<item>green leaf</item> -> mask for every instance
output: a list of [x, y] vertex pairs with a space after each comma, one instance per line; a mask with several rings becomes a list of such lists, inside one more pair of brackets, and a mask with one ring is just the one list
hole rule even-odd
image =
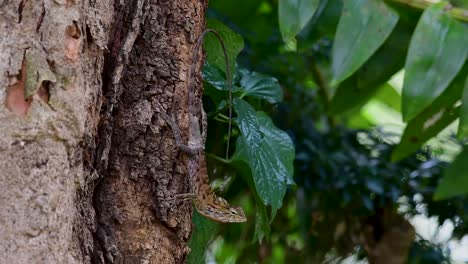
[[311, 20], [306, 26], [300, 33], [297, 37], [298, 41], [298, 49], [301, 51], [306, 51], [311, 49], [317, 42], [317, 41], [325, 36], [329, 39], [333, 39], [336, 32], [337, 27], [341, 13], [343, 4], [343, 0], [324, 0], [319, 2], [320, 3], [314, 15]]
[[[244, 46], [244, 41], [242, 37], [220, 22], [216, 20], [207, 19], [207, 28], [213, 29], [217, 31], [223, 40], [225, 45], [230, 64], [231, 74], [233, 73], [235, 66], [235, 62], [238, 55], [242, 50]], [[206, 51], [206, 61], [222, 70], [222, 71], [226, 73], [226, 65], [223, 51], [221, 45], [216, 37], [212, 34], [208, 34], [205, 38], [204, 43], [204, 47]]]
[[396, 91], [394, 87], [387, 82], [382, 86], [381, 86], [377, 92], [377, 93], [374, 98], [379, 101], [385, 104], [394, 110], [398, 112], [402, 111], [401, 110], [401, 98], [400, 94]]
[[255, 72], [248, 71], [247, 69], [240, 69], [239, 72], [241, 77], [240, 82], [244, 95], [259, 98], [267, 101], [270, 103], [276, 103], [282, 101], [283, 97], [283, 92], [276, 78], [268, 76]]
[[375, 125], [375, 124], [359, 111], [353, 111], [344, 115], [346, 119], [346, 123], [349, 128], [354, 129], [370, 129], [376, 126]]
[[257, 201], [256, 204], [255, 225], [254, 237], [254, 241], [256, 240], [260, 242], [261, 242], [266, 235], [268, 236], [270, 232], [270, 224], [268, 220], [267, 208], [266, 207], [261, 201]]
[[[246, 69], [241, 69], [237, 72], [240, 76], [240, 83], [242, 87], [233, 86], [233, 92], [242, 92], [243, 96], [253, 97], [265, 100], [271, 103], [276, 103], [282, 101], [283, 97], [283, 92], [276, 78], [261, 74], [256, 72], [252, 72]], [[205, 62], [202, 72], [202, 76], [204, 80], [218, 90], [227, 91], [228, 88], [225, 76], [221, 70], [215, 66]]]
[[418, 23], [410, 44], [405, 67], [405, 77], [402, 95], [402, 108], [404, 122], [410, 120], [419, 114], [439, 96], [442, 94], [449, 84], [457, 74], [465, 62], [468, 54], [468, 32], [466, 27], [461, 23], [450, 17], [444, 10], [446, 3], [437, 3], [426, 9]]
[[387, 6], [383, 1], [375, 0], [354, 0], [352, 1], [344, 1], [343, 11], [338, 26], [334, 41], [332, 53], [333, 61], [332, 59], [333, 82], [338, 83], [352, 75], [357, 69], [365, 63], [384, 42], [390, 34], [397, 23], [399, 14]]
[[191, 251], [188, 257], [187, 263], [194, 264], [205, 263], [205, 254], [208, 243], [216, 232], [218, 225], [204, 217], [194, 210], [194, 212], [192, 220], [194, 225], [194, 229], [190, 241], [190, 245]]
[[444, 176], [438, 186], [435, 192], [434, 199], [439, 200], [450, 198], [458, 195], [467, 194], [468, 192], [468, 147], [465, 147], [463, 151], [459, 154], [446, 170]]
[[[229, 87], [228, 86], [226, 82], [225, 74], [218, 68], [216, 66], [212, 65], [209, 63], [205, 62], [202, 71], [202, 76], [204, 81], [210, 84], [215, 88], [222, 91], [227, 91]], [[242, 90], [241, 88], [233, 85], [233, 92], [239, 91]]]
[[271, 218], [273, 219], [277, 209], [281, 207], [286, 190], [287, 184], [293, 184], [293, 174], [294, 146], [289, 136], [283, 131], [275, 127], [271, 119], [264, 112], [257, 112], [246, 102], [235, 97], [234, 102], [234, 108], [238, 116], [237, 124], [242, 135], [237, 139], [236, 151], [232, 158], [233, 162], [237, 160], [246, 162], [250, 166], [256, 191], [262, 201], [266, 205], [271, 205]]
[[[229, 19], [229, 21], [236, 25], [236, 29], [241, 33], [248, 31], [248, 34], [242, 34], [247, 41], [248, 39], [250, 43], [265, 43], [273, 32], [278, 32], [277, 25], [277, 13], [273, 13], [276, 9], [276, 2], [244, 0], [229, 1], [221, 0], [215, 0], [213, 1], [209, 1], [209, 8], [206, 13], [207, 17], [213, 18], [221, 16]], [[261, 10], [265, 5], [272, 9], [271, 12], [263, 13]]]
[[350, 77], [340, 83], [334, 96], [330, 103], [330, 112], [334, 114], [342, 113], [358, 107], [367, 102], [371, 97], [375, 95], [381, 86], [399, 70], [404, 66], [405, 57], [414, 27], [417, 22], [407, 21], [402, 18], [386, 41], [371, 58]]
[[424, 112], [419, 115], [408, 123], [400, 142], [392, 153], [392, 161], [397, 161], [418, 150], [421, 146], [421, 145], [434, 136], [435, 136], [456, 119], [458, 115], [460, 107], [452, 108], [454, 107], [444, 107], [437, 112], [428, 114], [428, 112]]
[[466, 64], [449, 86], [434, 102], [421, 113], [409, 122], [398, 145], [393, 151], [391, 160], [396, 161], [401, 159], [419, 149], [422, 144], [443, 130], [446, 126], [450, 124], [459, 116], [460, 106], [455, 107], [463, 92], [466, 77], [468, 73], [468, 64]]
[[[259, 241], [261, 242], [265, 236], [269, 237], [270, 231], [270, 223], [269, 218], [267, 212], [267, 207], [263, 203], [260, 198], [256, 190], [253, 180], [250, 165], [246, 162], [242, 160], [236, 159], [232, 163], [240, 175], [244, 178], [252, 192], [255, 193], [255, 202], [256, 206], [255, 219], [255, 230], [253, 236], [252, 242]], [[245, 152], [248, 150], [246, 148], [236, 149], [236, 155], [241, 156], [246, 156], [249, 154]]]
[[319, 4], [320, 0], [279, 0], [279, 4], [278, 9], [279, 13], [279, 26], [284, 42], [288, 43], [295, 42], [295, 37], [305, 26], [313, 16]]
[[465, 81], [464, 90], [462, 98], [462, 103], [460, 113], [460, 121], [458, 131], [458, 137], [461, 139], [468, 137], [468, 75]]
[[433, 109], [429, 109], [410, 121], [406, 127], [400, 142], [392, 152], [392, 161], [398, 161], [410, 154], [418, 150], [422, 144], [440, 132], [457, 118], [459, 111], [459, 107], [452, 107], [448, 106], [440, 108], [433, 107], [439, 110], [435, 112]]
[[226, 79], [221, 70], [218, 68], [214, 66], [209, 63], [205, 62], [203, 66], [202, 73], [202, 77], [204, 81], [210, 84], [214, 87], [219, 90], [222, 90], [227, 89], [226, 84]]

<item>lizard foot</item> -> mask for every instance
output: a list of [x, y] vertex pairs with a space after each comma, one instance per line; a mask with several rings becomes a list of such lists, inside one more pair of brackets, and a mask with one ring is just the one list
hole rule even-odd
[[180, 130], [176, 123], [174, 115], [169, 116], [168, 114], [162, 111], [159, 112], [163, 119], [170, 125], [173, 132], [177, 147], [186, 153], [191, 155], [195, 155], [199, 153], [201, 151], [203, 151], [204, 147], [203, 145], [191, 146], [186, 145], [182, 143], [181, 131]]
[[165, 200], [169, 203], [169, 207], [173, 207], [178, 201], [190, 201], [195, 199], [196, 197], [196, 195], [192, 193], [186, 193], [182, 194], [177, 194], [172, 197], [171, 197]]

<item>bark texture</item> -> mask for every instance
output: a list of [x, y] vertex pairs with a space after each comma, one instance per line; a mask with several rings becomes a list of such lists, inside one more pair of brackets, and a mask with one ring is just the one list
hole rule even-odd
[[90, 143], [97, 125], [101, 96], [101, 74], [104, 62], [103, 52], [107, 41], [105, 31], [109, 28], [113, 12], [109, 1], [90, 2], [64, 1], [0, 1], [0, 193], [0, 258], [2, 263], [87, 263], [83, 241], [92, 241], [89, 219], [93, 219], [92, 210], [88, 216], [79, 213], [83, 208], [78, 193], [89, 193], [90, 175], [84, 171], [84, 146]]
[[[131, 0], [111, 1], [41, 0], [0, 1], [0, 124], [0, 254], [3, 263], [182, 263], [189, 252], [187, 243], [191, 230], [191, 203], [180, 203], [172, 207], [166, 200], [175, 194], [188, 192], [184, 155], [176, 149], [171, 129], [157, 113], [162, 110], [175, 115], [183, 132], [187, 130], [187, 86], [193, 46], [197, 37], [202, 31], [206, 2], [197, 0], [181, 1]], [[197, 85], [199, 99], [201, 86]]]
[[[100, 183], [94, 201], [95, 208], [98, 214], [98, 227], [96, 239], [101, 247], [96, 249], [99, 262], [113, 261], [119, 263], [182, 263], [190, 250], [187, 245], [191, 229], [191, 203], [183, 203], [178, 207], [171, 207], [167, 200], [177, 194], [189, 191], [185, 163], [174, 143], [173, 134], [168, 124], [158, 115], [158, 111], [165, 111], [176, 116], [182, 129], [186, 131], [188, 127], [187, 110], [188, 80], [193, 48], [196, 38], [202, 31], [206, 3], [198, 1], [179, 1], [132, 1], [133, 6], [126, 5], [117, 7], [115, 24], [119, 25], [114, 31], [109, 65], [117, 66], [108, 80], [108, 102], [106, 111], [111, 111], [109, 118], [102, 123], [100, 139], [101, 143], [97, 157], [97, 166], [104, 177]], [[115, 85], [114, 77], [120, 62], [115, 60], [130, 35], [137, 33], [136, 39], [124, 67], [119, 85]], [[141, 17], [141, 23], [134, 23], [137, 17]]]

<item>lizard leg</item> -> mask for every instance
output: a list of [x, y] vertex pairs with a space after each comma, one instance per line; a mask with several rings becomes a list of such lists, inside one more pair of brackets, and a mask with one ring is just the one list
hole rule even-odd
[[173, 132], [176, 143], [179, 149], [183, 150], [182, 151], [191, 155], [195, 155], [199, 153], [200, 149], [202, 149], [202, 147], [201, 146], [193, 147], [186, 145], [182, 142], [181, 132], [175, 121], [175, 120], [174, 116], [171, 116], [171, 117], [161, 110], [160, 113], [164, 120], [170, 125]]
[[175, 194], [174, 196], [167, 199], [165, 201], [169, 203], [169, 207], [174, 207], [177, 201], [183, 201], [181, 202], [187, 201], [191, 201], [195, 199], [196, 199], [196, 195], [193, 193], [184, 193], [182, 194]]
[[169, 201], [180, 200], [184, 201], [196, 199], [196, 195], [193, 193], [185, 193], [181, 194], [177, 194], [172, 197], [167, 200]]

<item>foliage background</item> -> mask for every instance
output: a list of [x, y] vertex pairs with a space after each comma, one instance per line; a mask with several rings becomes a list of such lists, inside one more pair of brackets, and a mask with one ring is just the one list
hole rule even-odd
[[[448, 219], [454, 223], [454, 239], [466, 235], [468, 174], [465, 163], [468, 153], [463, 149], [468, 123], [466, 104], [467, 78], [468, 31], [465, 22], [457, 16], [457, 8], [447, 8], [446, 2], [433, 5], [410, 6], [411, 1], [385, 1], [376, 0], [344, 1], [337, 0], [307, 1], [224, 1], [212, 0], [207, 15], [207, 27], [218, 30], [226, 42], [233, 70], [235, 124], [229, 158], [222, 158], [227, 139], [226, 112], [227, 106], [226, 67], [222, 59], [222, 51], [214, 39], [207, 38], [205, 42], [207, 57], [203, 72], [205, 83], [204, 105], [210, 117], [207, 147], [212, 181], [228, 199], [243, 205], [249, 219], [248, 223], [237, 225], [218, 225], [198, 216], [194, 216], [195, 230], [191, 243], [192, 252], [189, 261], [195, 263], [211, 260], [220, 263], [281, 263], [288, 261], [320, 263], [344, 258], [354, 253], [358, 258], [366, 258], [365, 244], [360, 238], [367, 226], [381, 225], [389, 214], [409, 218], [417, 215], [436, 216], [440, 226]], [[408, 263], [450, 263], [449, 254], [444, 246], [416, 237], [408, 257]], [[403, 87], [398, 87], [394, 80], [404, 75]], [[467, 4], [462, 1], [454, 3], [466, 8]], [[458, 117], [460, 123], [449, 126]], [[434, 137], [446, 128], [439, 137]]]

